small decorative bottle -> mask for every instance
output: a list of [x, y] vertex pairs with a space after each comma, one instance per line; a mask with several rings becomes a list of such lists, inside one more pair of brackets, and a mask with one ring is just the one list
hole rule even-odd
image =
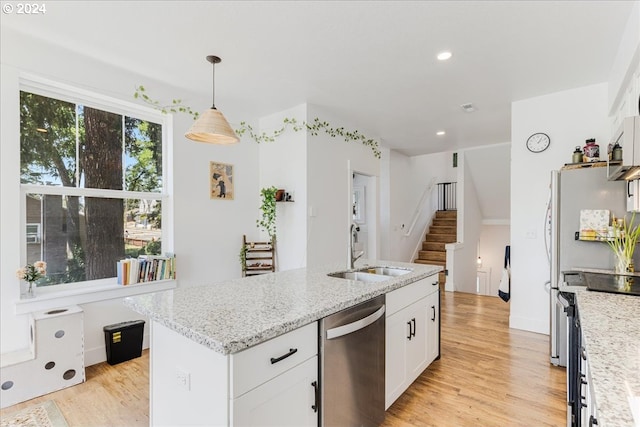
[[583, 160], [583, 154], [581, 149], [580, 146], [576, 146], [572, 156], [572, 163], [581, 163]]

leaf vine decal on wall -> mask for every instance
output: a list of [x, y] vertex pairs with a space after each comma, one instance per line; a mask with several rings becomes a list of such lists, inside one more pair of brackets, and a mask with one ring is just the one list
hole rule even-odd
[[188, 106], [182, 104], [182, 100], [178, 99], [173, 99], [170, 105], [161, 105], [160, 102], [151, 98], [146, 94], [146, 89], [141, 85], [135, 88], [134, 99], [140, 99], [152, 107], [160, 111], [165, 114], [170, 113], [184, 113], [192, 116], [195, 121], [199, 117], [199, 113], [193, 110]]
[[[347, 142], [359, 142], [372, 150], [374, 156], [379, 159], [381, 158], [381, 152], [379, 148], [379, 142], [373, 139], [367, 137], [356, 130], [352, 131], [348, 131], [341, 127], [334, 128], [326, 121], [322, 121], [316, 117], [311, 123], [305, 122], [299, 122], [294, 118], [289, 118], [285, 117], [281, 128], [269, 133], [264, 132], [258, 133], [245, 121], [240, 122], [240, 127], [234, 130], [238, 136], [243, 136], [246, 132], [256, 143], [272, 142], [289, 128], [296, 132], [305, 130], [314, 136], [318, 136], [319, 132], [323, 132], [333, 138], [340, 137]], [[171, 104], [163, 105], [158, 101], [151, 98], [146, 94], [146, 89], [141, 85], [135, 88], [134, 98], [139, 99], [163, 113], [183, 113], [191, 115], [194, 120], [198, 119], [199, 113], [194, 111], [189, 107], [183, 104], [181, 99], [173, 99]]]

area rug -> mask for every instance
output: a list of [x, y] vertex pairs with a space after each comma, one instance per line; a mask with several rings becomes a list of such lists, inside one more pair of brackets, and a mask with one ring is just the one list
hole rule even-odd
[[49, 400], [29, 407], [12, 414], [3, 417], [0, 421], [0, 427], [68, 427], [68, 424], [54, 401]]

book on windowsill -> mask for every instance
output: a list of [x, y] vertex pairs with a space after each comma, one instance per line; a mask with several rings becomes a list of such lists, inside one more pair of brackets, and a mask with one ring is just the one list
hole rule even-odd
[[124, 286], [133, 284], [150, 282], [161, 280], [175, 280], [176, 276], [176, 260], [175, 255], [168, 252], [165, 256], [155, 255], [142, 255], [137, 258], [129, 258], [118, 261], [117, 266], [117, 283]]

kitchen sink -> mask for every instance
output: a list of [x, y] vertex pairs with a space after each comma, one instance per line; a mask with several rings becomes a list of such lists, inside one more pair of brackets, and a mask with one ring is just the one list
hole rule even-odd
[[379, 282], [388, 280], [392, 277], [400, 276], [411, 272], [411, 269], [388, 267], [367, 267], [354, 271], [344, 271], [332, 273], [329, 273], [328, 276], [332, 277], [365, 282]]
[[393, 267], [366, 267], [358, 270], [360, 272], [364, 272], [372, 274], [388, 276], [400, 276], [412, 272], [412, 269]]
[[359, 271], [343, 271], [341, 272], [329, 273], [328, 276], [332, 277], [365, 282], [379, 282], [387, 280], [391, 277], [388, 276], [380, 275]]

